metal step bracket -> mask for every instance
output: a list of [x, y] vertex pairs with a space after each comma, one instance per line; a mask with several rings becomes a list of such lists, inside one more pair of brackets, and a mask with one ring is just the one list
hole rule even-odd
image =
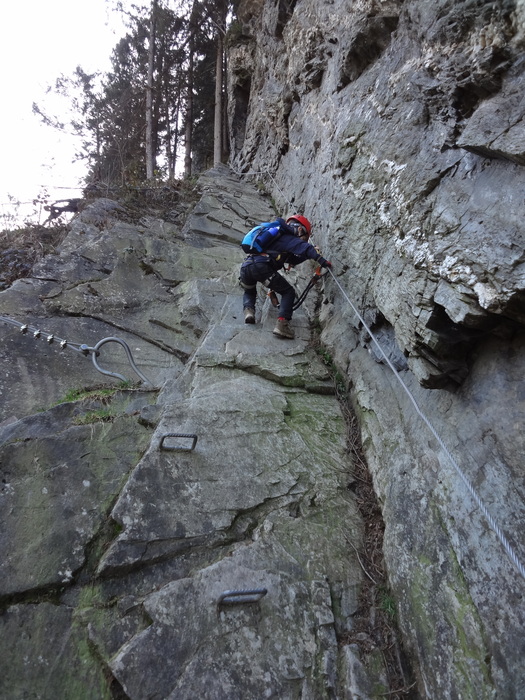
[[230, 590], [224, 591], [219, 597], [217, 601], [217, 606], [226, 605], [232, 605], [252, 603], [257, 602], [263, 598], [267, 593], [267, 589], [263, 588], [253, 589]]
[[[161, 438], [159, 445], [159, 450], [172, 451], [184, 451], [186, 452], [193, 451], [197, 442], [198, 436], [194, 434], [178, 433], [166, 433]], [[180, 444], [180, 440], [174, 444], [166, 444], [165, 441], [169, 438], [174, 438], [191, 439], [192, 441], [191, 446]]]

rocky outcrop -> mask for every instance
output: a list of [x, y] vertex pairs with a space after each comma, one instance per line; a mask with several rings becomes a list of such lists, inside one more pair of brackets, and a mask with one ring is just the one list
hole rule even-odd
[[[254, 3], [247, 0], [239, 5], [244, 35], [230, 56], [231, 122], [237, 147], [231, 162], [237, 171], [258, 173], [283, 211], [300, 210], [313, 220], [316, 242], [334, 263], [335, 280], [326, 286], [321, 312], [322, 336], [346, 379], [361, 422], [363, 440], [385, 517], [385, 554], [406, 638], [419, 662], [420, 692], [427, 697], [525, 698], [523, 667], [524, 579], [466, 486], [462, 474], [497, 522], [523, 568], [525, 552], [520, 524], [525, 511], [523, 484], [523, 392], [525, 253], [520, 205], [525, 178], [523, 166], [523, 58], [525, 15], [523, 2], [427, 1]], [[390, 370], [362, 322], [380, 339], [419, 410]], [[446, 447], [438, 442], [417, 411], [424, 413]], [[347, 300], [361, 312], [360, 321]], [[235, 130], [245, 123], [242, 137]]]
[[[236, 153], [235, 167], [273, 174], [281, 191], [294, 207], [306, 208], [316, 220], [318, 242], [346, 240], [345, 251], [337, 251], [341, 265], [367, 280], [369, 263], [379, 270], [392, 268], [392, 274], [377, 278], [362, 306], [376, 308], [394, 329], [399, 346], [424, 385], [435, 387], [450, 381], [460, 382], [466, 374], [468, 351], [480, 334], [515, 321], [522, 323], [523, 241], [511, 192], [519, 190], [523, 171], [507, 162], [520, 163], [520, 131], [523, 119], [522, 62], [516, 59], [523, 38], [517, 32], [523, 10], [473, 1], [450, 7], [445, 3], [343, 3], [323, 7], [305, 2], [297, 6], [281, 37], [271, 22], [277, 21], [268, 4], [259, 17], [267, 31], [264, 41], [241, 44], [231, 57], [233, 111], [236, 107], [235, 86], [246, 81], [247, 66], [253, 66], [249, 81], [254, 109], [248, 107], [243, 148]], [[251, 32], [254, 20], [248, 17], [246, 31]], [[467, 151], [492, 158], [470, 157]], [[505, 243], [497, 244], [503, 228]], [[317, 200], [322, 182], [322, 204]], [[280, 204], [289, 207], [282, 194]]]
[[[377, 697], [394, 691], [370, 637], [355, 631], [365, 575], [361, 563], [363, 523], [357, 513], [353, 467], [345, 445], [343, 420], [326, 367], [308, 344], [312, 320], [359, 418], [362, 440], [385, 522], [384, 554], [403, 636], [417, 669], [416, 697], [525, 699], [522, 519], [525, 514], [523, 474], [524, 252], [520, 207], [523, 189], [523, 2], [396, 0], [266, 2], [241, 0], [242, 33], [229, 53], [232, 166], [243, 178], [222, 167], [201, 178], [202, 197], [185, 223], [175, 204], [169, 217], [133, 216], [124, 204], [99, 199], [75, 218], [68, 238], [27, 277], [0, 292], [0, 313], [5, 319], [2, 348], [0, 460], [2, 475], [2, 697], [144, 698]], [[334, 265], [317, 298], [310, 297], [295, 318], [297, 339], [287, 344], [271, 336], [275, 311], [262, 299], [255, 328], [242, 324], [237, 274], [240, 232], [275, 213], [262, 189], [269, 189], [279, 213], [302, 211], [314, 222], [315, 241]], [[147, 381], [140, 384], [121, 345], [99, 341], [122, 338]], [[133, 380], [123, 385], [99, 372], [100, 368]]]
[[[301, 309], [295, 314], [296, 340], [284, 342], [271, 334], [277, 312], [262, 296], [256, 326], [244, 326], [237, 275], [242, 256], [238, 243], [248, 221], [268, 218], [273, 214], [269, 202], [253, 187], [221, 168], [201, 178], [202, 196], [183, 228], [150, 215], [133, 222], [126, 207], [110, 200], [95, 200], [73, 221], [69, 235], [53, 257], [44, 258], [32, 277], [20, 280], [0, 294], [3, 335], [2, 420], [0, 435], [2, 555], [0, 559], [2, 666], [0, 696], [8, 698], [279, 698], [372, 697], [389, 690], [387, 671], [370, 636], [360, 633], [366, 655], [351, 641], [362, 582], [363, 523], [357, 508], [352, 463], [346, 443], [346, 427], [328, 369], [311, 347], [309, 321]], [[121, 344], [107, 342], [91, 362], [98, 341], [114, 337], [125, 343], [144, 380], [140, 383]], [[131, 379], [127, 384], [100, 373], [97, 368]], [[19, 332], [24, 324], [42, 333]]]

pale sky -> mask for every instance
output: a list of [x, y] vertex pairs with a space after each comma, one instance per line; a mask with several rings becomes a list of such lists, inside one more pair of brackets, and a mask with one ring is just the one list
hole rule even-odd
[[3, 0], [0, 9], [0, 72], [2, 92], [2, 106], [0, 110], [0, 132], [2, 140], [2, 156], [0, 168], [0, 205], [4, 208], [8, 193], [21, 201], [29, 201], [38, 195], [42, 185], [47, 187], [53, 200], [79, 196], [80, 190], [62, 189], [79, 187], [84, 171], [82, 166], [71, 164], [75, 150], [75, 144], [50, 127], [44, 126], [32, 112], [32, 103], [45, 104], [45, 90], [60, 74], [71, 75], [79, 64], [87, 71], [108, 70], [111, 51], [126, 31], [118, 14], [111, 10], [112, 0]]

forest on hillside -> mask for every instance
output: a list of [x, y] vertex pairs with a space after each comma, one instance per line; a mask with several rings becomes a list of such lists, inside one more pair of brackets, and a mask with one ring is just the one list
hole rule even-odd
[[115, 3], [115, 10], [124, 14], [127, 31], [113, 49], [110, 70], [106, 73], [88, 73], [79, 65], [73, 75], [58, 76], [50, 89], [70, 100], [72, 113], [68, 124], [35, 102], [32, 109], [45, 123], [60, 129], [67, 128], [78, 137], [77, 159], [83, 159], [87, 165], [86, 186], [102, 182], [107, 186], [135, 185], [151, 180], [166, 181], [182, 175], [186, 178], [228, 158], [228, 140], [226, 124], [225, 51], [227, 43], [241, 34], [235, 12], [240, 0], [151, 0], [149, 5]]

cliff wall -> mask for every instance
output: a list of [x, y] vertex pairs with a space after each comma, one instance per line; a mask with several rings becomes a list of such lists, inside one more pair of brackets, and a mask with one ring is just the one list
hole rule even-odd
[[[229, 47], [232, 169], [217, 167], [192, 184], [151, 190], [149, 198], [86, 201], [61, 246], [0, 293], [0, 472], [0, 696], [8, 698], [172, 698], [321, 700], [391, 697], [525, 699], [523, 575], [524, 464], [523, 193], [523, 2], [366, 2], [240, 2], [241, 23]], [[255, 326], [244, 326], [237, 275], [242, 256], [238, 243], [248, 226], [275, 215], [302, 210], [314, 223], [315, 241], [335, 266], [294, 316], [295, 341], [281, 341], [271, 334], [277, 312], [262, 293]], [[354, 406], [385, 525], [384, 554], [401, 630], [416, 673], [395, 672], [384, 659], [398, 652], [395, 624], [378, 624], [392, 600], [368, 557], [371, 542], [362, 513], [362, 486], [329, 366], [337, 368], [337, 387]], [[312, 270], [289, 274], [300, 291]], [[319, 355], [312, 346], [312, 328], [325, 346]]]
[[[326, 283], [320, 311], [322, 338], [344, 376], [360, 420], [365, 449], [385, 519], [385, 555], [405, 637], [419, 663], [421, 688], [426, 697], [525, 698], [523, 576], [524, 544], [524, 325], [525, 251], [522, 216], [525, 179], [524, 3], [435, 0], [254, 2], [245, 0], [238, 11], [243, 25], [230, 52], [230, 121], [233, 169], [264, 181], [282, 212], [300, 211], [313, 220], [316, 243], [334, 264], [335, 279]], [[385, 357], [371, 339], [367, 327], [379, 338]]]

